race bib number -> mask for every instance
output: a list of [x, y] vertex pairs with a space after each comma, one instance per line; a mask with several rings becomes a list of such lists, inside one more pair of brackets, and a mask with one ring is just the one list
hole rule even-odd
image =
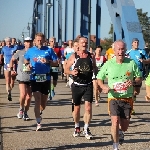
[[99, 71], [102, 65], [102, 63], [97, 63], [96, 65], [98, 69]]
[[117, 82], [113, 84], [113, 88], [115, 92], [120, 93], [126, 93], [128, 89], [127, 88], [125, 83], [123, 82]]
[[26, 72], [28, 71], [27, 66], [26, 67], [24, 63], [23, 66], [23, 71]]
[[57, 67], [52, 67], [52, 72], [58, 72], [59, 70], [59, 68]]
[[36, 82], [42, 82], [46, 81], [46, 74], [36, 74], [35, 78]]

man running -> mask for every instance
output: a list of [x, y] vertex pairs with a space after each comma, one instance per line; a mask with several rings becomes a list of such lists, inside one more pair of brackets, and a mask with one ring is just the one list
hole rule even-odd
[[[51, 93], [49, 94], [49, 98], [47, 99], [51, 100], [52, 98], [52, 96], [53, 98], [55, 94], [54, 89], [55, 86], [56, 88], [58, 78], [59, 66], [59, 64], [56, 66], [51, 66], [51, 75], [53, 79], [53, 82], [51, 84]], [[53, 49], [54, 52], [57, 56], [59, 63], [60, 61], [61, 57], [61, 53], [60, 49], [57, 45], [54, 37], [50, 37], [52, 38], [49, 38], [49, 42], [50, 46], [49, 47]]]
[[[145, 50], [144, 49], [140, 49], [138, 48], [139, 44], [139, 40], [136, 38], [135, 37], [132, 41], [132, 48], [131, 50], [127, 50], [126, 53], [126, 55], [130, 58], [134, 60], [137, 65], [139, 69], [142, 73], [143, 75], [143, 63], [147, 61], [149, 61], [149, 59], [148, 55], [147, 55]], [[135, 85], [134, 90], [133, 96], [134, 100], [135, 102], [136, 100], [136, 95], [139, 95], [141, 86], [142, 86], [142, 81], [139, 85]], [[132, 111], [133, 116], [135, 113], [134, 108]]]
[[[104, 93], [108, 93], [108, 108], [111, 119], [112, 124], [111, 129], [112, 138], [113, 142], [113, 148], [114, 150], [118, 150], [118, 146], [120, 142], [121, 145], [124, 140], [124, 136], [123, 132], [127, 131], [129, 124], [130, 119], [130, 115], [133, 105], [133, 101], [132, 97], [133, 93], [133, 85], [137, 85], [141, 83], [142, 81], [141, 73], [139, 69], [134, 61], [130, 59], [125, 57], [126, 48], [126, 44], [121, 40], [119, 40], [114, 43], [114, 52], [116, 57], [106, 62], [103, 66], [99, 72], [97, 76], [99, 86], [101, 87]], [[103, 80], [107, 77], [108, 79], [108, 86], [104, 84], [103, 85]], [[135, 79], [133, 82], [133, 77], [135, 77]], [[119, 123], [120, 125], [120, 130], [119, 127]]]
[[25, 66], [29, 69], [31, 69], [31, 73], [30, 77], [31, 83], [31, 87], [35, 101], [35, 108], [34, 108], [37, 125], [36, 131], [41, 130], [41, 121], [40, 110], [42, 111], [45, 109], [48, 96], [49, 92], [51, 75], [50, 72], [50, 67], [51, 65], [56, 66], [58, 65], [57, 58], [57, 57], [52, 49], [47, 47], [48, 46], [43, 46], [43, 44], [45, 41], [45, 37], [43, 33], [37, 33], [35, 36], [35, 42], [36, 46], [34, 46], [28, 50], [25, 54], [24, 59], [25, 57]]
[[18, 119], [22, 119], [22, 117], [25, 121], [30, 120], [29, 116], [28, 116], [27, 112], [29, 109], [30, 104], [31, 100], [32, 92], [31, 93], [30, 78], [30, 71], [27, 70], [25, 65], [24, 62], [24, 55], [28, 49], [32, 46], [32, 39], [29, 37], [28, 37], [24, 39], [24, 44], [25, 48], [22, 50], [15, 53], [12, 58], [10, 62], [10, 67], [12, 71], [14, 63], [17, 61], [18, 61], [17, 73], [17, 77], [16, 78], [19, 83], [20, 99], [19, 97], [20, 105], [19, 111], [17, 115]]
[[[76, 137], [80, 136], [80, 127], [79, 123], [80, 117], [80, 106], [82, 97], [84, 98], [85, 102], [84, 124], [84, 129], [83, 133], [85, 134], [86, 139], [90, 139], [93, 137], [89, 129], [89, 124], [91, 120], [92, 116], [92, 111], [93, 91], [93, 86], [92, 82], [93, 70], [94, 70], [96, 66], [95, 61], [96, 60], [92, 58], [90, 53], [87, 50], [87, 43], [85, 38], [83, 37], [82, 36], [79, 40], [79, 50], [73, 54], [71, 56], [68, 60], [65, 68], [66, 74], [72, 75], [73, 76], [72, 91], [72, 98], [75, 106], [74, 107], [74, 114], [75, 130], [73, 134], [74, 137]], [[70, 69], [72, 65], [73, 69], [71, 71]]]
[[106, 61], [106, 60], [105, 56], [101, 55], [103, 49], [102, 46], [97, 46], [95, 52], [95, 57], [94, 55], [95, 59], [97, 68], [97, 71], [95, 76], [93, 72], [93, 82], [94, 92], [95, 102], [95, 106], [99, 106], [98, 102], [99, 104], [100, 95], [100, 91], [101, 93], [100, 89], [97, 88], [99, 88], [98, 85], [96, 76], [98, 72], [98, 70], [99, 72], [102, 66], [103, 66]]
[[[12, 101], [11, 92], [12, 88], [14, 87], [14, 83], [15, 81], [16, 75], [15, 73], [10, 71], [10, 69], [9, 64], [12, 57], [15, 52], [16, 52], [17, 49], [18, 48], [12, 45], [11, 44], [11, 38], [9, 37], [7, 37], [5, 38], [6, 46], [3, 47], [0, 55], [0, 64], [2, 63], [1, 61], [4, 56], [4, 74], [6, 82], [6, 90], [8, 94], [8, 100], [11, 101]], [[13, 66], [13, 70], [15, 70], [15, 66]]]
[[[65, 58], [66, 56], [71, 54], [74, 53], [73, 45], [73, 41], [71, 40], [68, 41], [68, 45], [64, 50], [64, 54]], [[69, 75], [66, 75], [66, 86], [69, 86]]]

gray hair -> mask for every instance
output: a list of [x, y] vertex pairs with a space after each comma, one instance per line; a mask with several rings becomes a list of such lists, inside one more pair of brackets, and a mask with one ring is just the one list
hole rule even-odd
[[11, 38], [10, 37], [6, 37], [4, 40], [6, 41], [4, 42], [11, 41]]
[[118, 39], [120, 40], [116, 40], [112, 45], [113, 50], [115, 46], [115, 44], [120, 42], [124, 44], [125, 48], [126, 51], [127, 46], [125, 42], [121, 39]]

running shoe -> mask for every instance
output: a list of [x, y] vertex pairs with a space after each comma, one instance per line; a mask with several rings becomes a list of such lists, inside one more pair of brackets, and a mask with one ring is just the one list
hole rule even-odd
[[83, 134], [85, 135], [85, 138], [89, 140], [93, 138], [93, 136], [90, 131], [88, 127], [87, 130], [83, 130]]
[[30, 120], [29, 116], [26, 114], [24, 114], [23, 117], [24, 121], [26, 121]]
[[8, 95], [8, 100], [11, 101], [12, 101], [12, 98], [10, 92]]
[[17, 115], [18, 119], [22, 119], [23, 117], [23, 111], [19, 111], [19, 113]]
[[96, 100], [95, 102], [95, 106], [98, 107], [99, 105], [99, 104]]
[[41, 124], [37, 124], [36, 131], [42, 131], [42, 129]]
[[80, 127], [76, 127], [74, 132], [73, 135], [75, 137], [79, 137], [80, 135]]

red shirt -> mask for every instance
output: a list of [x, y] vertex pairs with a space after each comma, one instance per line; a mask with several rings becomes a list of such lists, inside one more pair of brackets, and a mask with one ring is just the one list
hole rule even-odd
[[54, 50], [54, 51], [59, 59], [61, 58], [61, 51], [59, 47], [55, 47]]

